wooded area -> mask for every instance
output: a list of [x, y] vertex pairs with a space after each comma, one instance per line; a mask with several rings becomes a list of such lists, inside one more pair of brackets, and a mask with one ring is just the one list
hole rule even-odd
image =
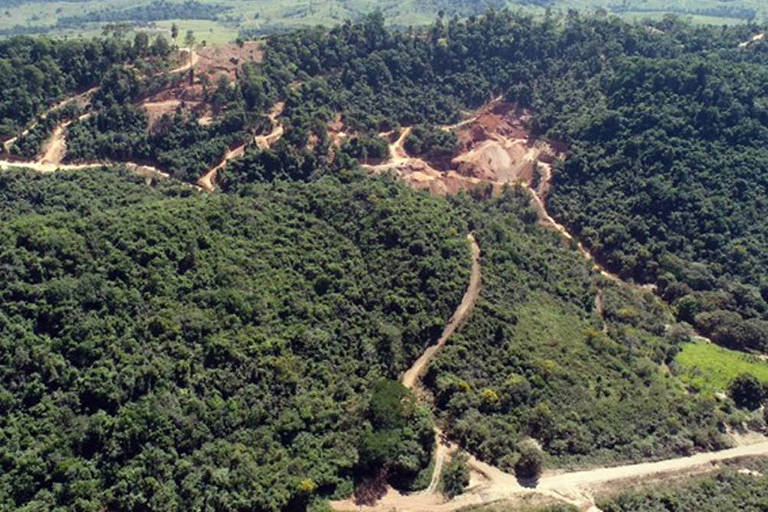
[[[151, 46], [117, 39], [65, 42], [19, 38], [0, 43], [0, 70], [12, 70], [0, 95], [6, 135], [14, 134], [64, 93], [100, 84], [91, 101], [92, 116], [69, 127], [66, 157], [71, 161], [95, 159], [150, 161], [183, 181], [195, 182], [227, 149], [246, 142], [246, 153], [221, 172], [218, 194], [206, 195], [180, 183], [151, 184], [112, 169], [40, 176], [19, 172], [0, 173], [0, 416], [0, 508], [36, 510], [287, 510], [321, 507], [327, 497], [347, 497], [362, 478], [380, 476], [404, 491], [426, 487], [433, 445], [432, 416], [396, 379], [438, 337], [466, 287], [470, 262], [465, 237], [473, 231], [482, 250], [482, 295], [470, 318], [430, 366], [423, 383], [434, 397], [434, 418], [446, 434], [476, 456], [510, 471], [531, 469], [520, 457], [520, 441], [531, 435], [543, 445], [545, 465], [560, 467], [664, 457], [726, 447], [725, 430], [748, 420], [763, 429], [766, 419], [753, 412], [760, 383], [746, 376], [730, 389], [736, 402], [686, 388], [675, 373], [675, 357], [691, 336], [686, 321], [725, 346], [764, 351], [768, 324], [765, 198], [768, 131], [768, 43], [737, 47], [751, 36], [750, 27], [695, 28], [670, 18], [648, 27], [572, 14], [538, 20], [500, 10], [463, 21], [441, 17], [426, 32], [387, 30], [381, 13], [328, 30], [315, 28], [269, 38], [264, 62], [239, 65], [236, 83], [205, 84], [215, 115], [210, 125], [183, 111], [164, 115], [151, 129], [136, 101], [191, 74], [168, 76], [152, 72], [171, 51], [163, 38]], [[658, 284], [657, 295], [607, 281], [558, 233], [540, 226], [526, 190], [510, 186], [496, 199], [484, 188], [444, 200], [410, 190], [390, 177], [365, 176], [358, 163], [388, 156], [384, 132], [414, 125], [407, 150], [439, 163], [456, 151], [456, 136], [439, 128], [499, 95], [531, 111], [534, 134], [565, 144], [568, 158], [555, 164], [554, 187], [547, 199], [556, 214], [606, 265], [626, 279]], [[277, 100], [285, 101], [282, 139], [265, 151], [250, 141], [272, 124], [266, 115]], [[16, 144], [30, 155], [52, 124], [47, 120]], [[327, 124], [339, 118], [351, 136], [334, 151]], [[447, 493], [466, 480], [459, 464], [450, 467]]]
[[4, 307], [0, 315], [0, 434], [1, 443], [0, 506], [13, 509], [134, 510], [278, 510], [305, 506], [318, 496], [351, 493], [353, 481], [386, 466], [391, 479], [404, 488], [417, 484], [420, 471], [428, 465], [433, 439], [429, 417], [417, 406], [397, 411], [386, 406], [388, 399], [405, 404], [396, 383], [376, 388], [383, 379], [393, 379], [436, 337], [462, 293], [470, 263], [462, 223], [444, 201], [424, 197], [392, 182], [360, 180], [343, 185], [329, 180], [307, 186], [263, 187], [246, 198], [227, 196], [205, 197], [184, 187], [165, 185], [152, 190], [123, 173], [96, 171], [41, 177], [19, 173], [0, 173], [2, 235], [0, 288]]

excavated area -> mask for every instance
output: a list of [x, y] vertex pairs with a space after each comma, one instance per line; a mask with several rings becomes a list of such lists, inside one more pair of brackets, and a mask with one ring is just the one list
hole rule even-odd
[[408, 156], [403, 146], [411, 129], [406, 128], [390, 146], [390, 159], [382, 164], [364, 166], [373, 173], [392, 173], [415, 188], [427, 190], [431, 193], [444, 196], [470, 190], [479, 186], [492, 186], [494, 193], [498, 193], [504, 185], [520, 185], [531, 186], [538, 181], [537, 191], [543, 198], [548, 191], [552, 161], [564, 156], [562, 150], [545, 141], [532, 138], [528, 125], [531, 114], [497, 99], [485, 106], [472, 118], [452, 126], [444, 126], [443, 130], [455, 130], [459, 143], [459, 152], [452, 158], [447, 166]]
[[235, 84], [238, 70], [245, 63], [257, 63], [263, 61], [263, 45], [261, 41], [249, 41], [240, 46], [236, 44], [228, 44], [200, 47], [191, 53], [186, 52], [186, 58], [193, 61], [191, 65], [177, 69], [185, 72], [183, 79], [177, 80], [173, 85], [143, 100], [141, 104], [147, 113], [150, 129], [154, 127], [158, 120], [165, 114], [172, 114], [178, 111], [198, 118], [201, 125], [209, 124], [215, 115], [214, 109], [208, 101], [208, 95], [214, 91], [221, 79], [230, 84]]

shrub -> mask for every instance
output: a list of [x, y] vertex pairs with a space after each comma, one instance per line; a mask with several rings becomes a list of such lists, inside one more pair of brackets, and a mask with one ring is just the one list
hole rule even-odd
[[729, 390], [731, 396], [737, 406], [751, 410], [758, 409], [765, 398], [765, 391], [760, 381], [752, 375], [748, 374], [744, 374], [735, 378], [731, 384]]
[[445, 496], [452, 498], [462, 493], [469, 484], [470, 478], [467, 455], [463, 453], [457, 453], [451, 460], [445, 468], [442, 475], [442, 491]]
[[538, 480], [541, 475], [543, 466], [543, 455], [539, 447], [531, 440], [526, 440], [518, 444], [518, 449], [520, 456], [515, 465], [515, 473], [518, 478], [524, 480]]

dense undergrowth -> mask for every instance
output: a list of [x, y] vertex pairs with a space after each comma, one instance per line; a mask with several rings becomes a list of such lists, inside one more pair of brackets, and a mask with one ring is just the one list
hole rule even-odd
[[15, 510], [170, 510], [204, 508], [219, 510], [276, 510], [307, 505], [315, 496], [351, 492], [353, 480], [384, 464], [402, 486], [416, 485], [420, 470], [428, 465], [433, 439], [429, 418], [415, 408], [390, 416], [368, 409], [374, 386], [383, 379], [394, 379], [437, 335], [461, 296], [468, 277], [469, 259], [462, 223], [444, 202], [422, 196], [392, 182], [322, 183], [254, 189], [249, 197], [206, 196], [170, 186], [153, 190], [124, 175], [85, 173], [44, 177], [12, 173], [0, 174], [2, 205], [0, 354], [0, 505]]
[[601, 279], [578, 252], [564, 244], [559, 234], [537, 226], [530, 215], [527, 195], [511, 191], [499, 199], [465, 206], [483, 251], [483, 286], [480, 300], [468, 324], [437, 357], [424, 380], [435, 395], [435, 406], [448, 434], [478, 456], [511, 471], [517, 456], [516, 444], [528, 435], [538, 439], [554, 465], [573, 465], [609, 461], [660, 458], [725, 447], [726, 443], [718, 429], [724, 416], [710, 396], [688, 395], [677, 379], [663, 372], [660, 366], [671, 361], [679, 348], [675, 340], [665, 335], [665, 323], [673, 321], [668, 309], [652, 294], [635, 292], [613, 284], [599, 283], [604, 290], [605, 317], [610, 327], [603, 333], [603, 319], [595, 314], [596, 286]]

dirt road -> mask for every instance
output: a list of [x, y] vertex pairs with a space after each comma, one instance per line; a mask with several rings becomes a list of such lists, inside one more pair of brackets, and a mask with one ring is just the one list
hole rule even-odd
[[764, 40], [766, 36], [765, 33], [759, 33], [750, 39], [739, 44], [740, 49], [741, 48], [745, 48], [760, 40]]
[[473, 308], [479, 295], [481, 280], [480, 249], [474, 236], [470, 233], [467, 237], [471, 247], [472, 264], [469, 284], [461, 302], [446, 325], [441, 336], [435, 344], [427, 348], [424, 352], [403, 375], [401, 382], [406, 387], [413, 390], [418, 384], [419, 380], [434, 357], [460, 325], [464, 322]]
[[[262, 136], [256, 136], [253, 141], [261, 150], [268, 149], [278, 141], [284, 133], [284, 126], [277, 120], [283, 111], [285, 104], [284, 102], [278, 102], [273, 106], [268, 115], [273, 124], [273, 129], [269, 134]], [[243, 156], [246, 148], [246, 144], [241, 145], [228, 151], [220, 162], [210, 169], [198, 180], [197, 185], [209, 192], [214, 192], [216, 188], [215, 183], [217, 178], [218, 172], [224, 168], [230, 160]]]
[[216, 190], [215, 183], [218, 172], [226, 166], [229, 160], [241, 157], [245, 152], [246, 144], [241, 145], [228, 151], [220, 162], [209, 170], [198, 180], [197, 185], [208, 192], [213, 192]]
[[0, 160], [0, 169], [4, 170], [15, 169], [29, 169], [41, 173], [51, 173], [59, 170], [63, 171], [74, 170], [80, 170], [101, 167], [108, 164], [100, 163], [66, 164], [58, 164], [35, 162], [12, 161]]
[[390, 159], [388, 162], [389, 165], [402, 163], [408, 161], [410, 158], [404, 148], [405, 141], [412, 132], [412, 126], [404, 128], [399, 137], [394, 142], [389, 145]]
[[36, 162], [10, 161], [0, 160], [0, 170], [27, 169], [44, 174], [60, 171], [71, 171], [102, 168], [112, 166], [121, 166], [141, 176], [153, 178], [160, 180], [170, 179], [170, 175], [154, 167], [133, 162], [87, 162], [79, 164], [59, 164]]
[[626, 482], [636, 482], [649, 479], [655, 479], [687, 473], [701, 473], [717, 470], [717, 463], [747, 457], [768, 456], [768, 441], [717, 452], [710, 452], [668, 460], [566, 473], [542, 477], [535, 488], [522, 487], [515, 477], [496, 468], [472, 459], [469, 464], [473, 471], [480, 472], [485, 481], [452, 500], [444, 501], [437, 496], [420, 494], [404, 495], [391, 491], [374, 506], [350, 506], [349, 502], [334, 502], [334, 509], [341, 511], [353, 511], [387, 512], [398, 511], [450, 512], [464, 508], [518, 498], [533, 494], [541, 494], [576, 506], [584, 510], [594, 507], [593, 493], [597, 490], [612, 487], [619, 489]]
[[[453, 511], [467, 507], [492, 503], [501, 500], [513, 499], [532, 494], [540, 494], [574, 505], [583, 510], [597, 511], [592, 493], [607, 486], [619, 486], [627, 480], [637, 481], [677, 474], [712, 470], [716, 463], [747, 456], [768, 456], [768, 441], [763, 437], [756, 442], [728, 450], [700, 454], [657, 462], [636, 464], [558, 474], [545, 475], [535, 488], [522, 487], [515, 476], [471, 457], [469, 461], [472, 477], [471, 487], [462, 495], [446, 502], [437, 492], [443, 463], [457, 447], [451, 445], [438, 431], [436, 435], [435, 468], [430, 484], [425, 491], [405, 496], [392, 489], [373, 506], [360, 506], [349, 500], [331, 503], [336, 511], [354, 510], [375, 512], [408, 511]], [[471, 309], [477, 296], [473, 290], [479, 289], [479, 251], [473, 243], [473, 270], [471, 282], [464, 299], [436, 344], [428, 348], [403, 376], [402, 383], [411, 390], [418, 387], [419, 380], [429, 363]], [[538, 212], [541, 224], [556, 230], [565, 240], [575, 241], [569, 231], [548, 213], [544, 200], [551, 186], [552, 175], [550, 163], [538, 162], [541, 181], [536, 188], [523, 183], [516, 184], [527, 189]], [[373, 170], [387, 170], [416, 160], [407, 156], [402, 144], [410, 132], [407, 127], [390, 146], [390, 160], [379, 166], [365, 166]], [[607, 279], [639, 289], [648, 290], [649, 286], [639, 286], [624, 282], [621, 278], [601, 267], [584, 245], [577, 241], [578, 251]], [[598, 292], [594, 306], [599, 313], [603, 308], [602, 292]], [[526, 160], [538, 158], [532, 150], [523, 155]], [[502, 186], [516, 183], [497, 183]]]
[[98, 87], [94, 87], [85, 91], [66, 98], [58, 102], [37, 116], [37, 119], [29, 124], [20, 134], [7, 140], [2, 143], [3, 151], [9, 154], [11, 146], [19, 139], [17, 138], [26, 136], [32, 129], [36, 127], [38, 123], [38, 119], [46, 119], [48, 115], [52, 112], [63, 107], [72, 102], [82, 102], [86, 100], [95, 92], [100, 88]]
[[65, 128], [64, 124], [58, 124], [54, 129], [50, 138], [44, 145], [42, 149], [43, 154], [40, 160], [41, 163], [54, 164], [60, 164], [66, 152], [66, 142], [64, 136], [64, 132]]
[[196, 51], [192, 48], [179, 48], [179, 51], [186, 52], [187, 54], [187, 59], [186, 63], [180, 66], [169, 71], [168, 73], [180, 73], [185, 71], [191, 68], [196, 65], [199, 60], [199, 56]]
[[273, 106], [268, 115], [273, 127], [270, 133], [266, 135], [259, 135], [254, 138], [254, 143], [262, 150], [271, 148], [284, 134], [284, 128], [278, 119], [284, 110], [285, 106], [285, 102], [278, 102]]
[[[446, 324], [440, 337], [436, 343], [427, 348], [424, 352], [402, 376], [401, 383], [409, 389], [413, 390], [418, 387], [420, 379], [430, 362], [451, 336], [469, 316], [479, 296], [481, 280], [480, 248], [473, 234], [469, 233], [467, 237], [471, 252], [471, 265], [470, 280], [462, 300]], [[428, 487], [423, 491], [410, 495], [402, 495], [397, 491], [390, 487], [386, 496], [373, 506], [359, 506], [351, 499], [342, 500], [331, 502], [331, 508], [341, 511], [364, 509], [377, 510], [385, 510], [400, 509], [400, 506], [406, 506], [401, 510], [411, 510], [407, 507], [428, 507], [441, 503], [442, 498], [438, 492], [444, 461], [455, 449], [446, 439], [439, 429], [435, 429], [435, 459], [433, 473]]]

